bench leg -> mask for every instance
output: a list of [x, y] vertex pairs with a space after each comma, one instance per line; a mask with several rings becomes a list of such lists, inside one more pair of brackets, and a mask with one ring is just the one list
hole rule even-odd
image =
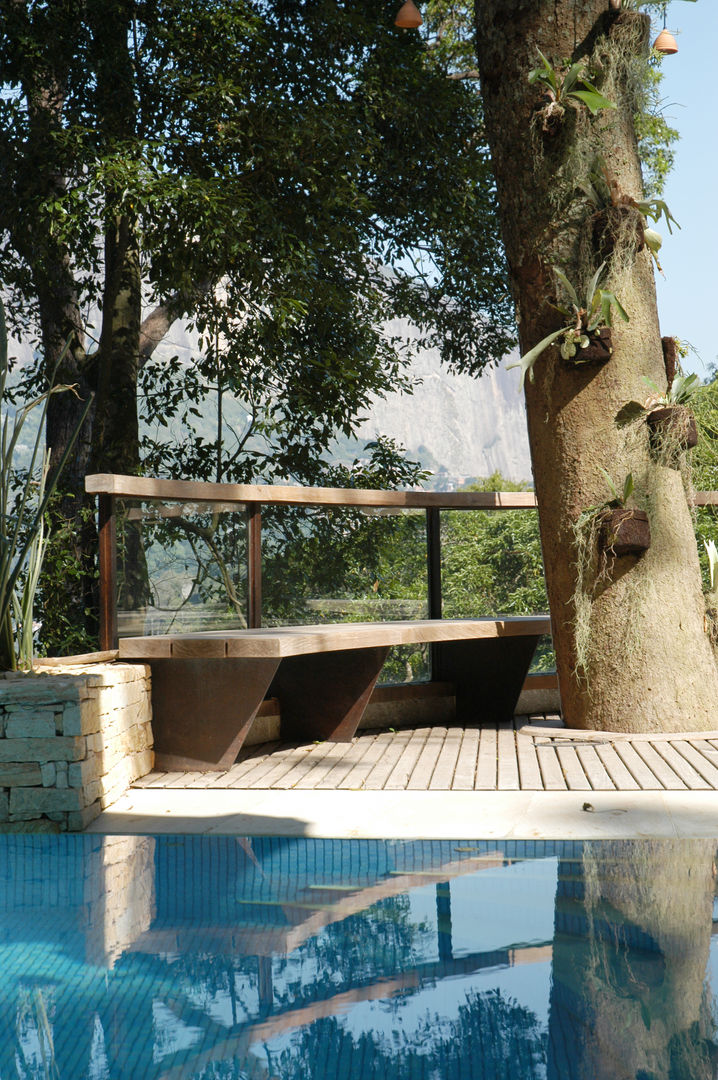
[[389, 650], [387, 646], [310, 654], [283, 659], [270, 691], [271, 695], [279, 698], [281, 711], [281, 737], [288, 740], [318, 739], [340, 742], [351, 741], [362, 717]]
[[458, 723], [504, 722], [511, 720], [538, 642], [539, 636], [520, 636], [437, 643], [432, 654], [432, 678], [436, 681], [454, 682], [456, 690], [456, 718]]
[[151, 659], [153, 722], [156, 768], [167, 771], [180, 770], [227, 770], [234, 763], [279, 664], [279, 659], [257, 659], [226, 658], [222, 659]]

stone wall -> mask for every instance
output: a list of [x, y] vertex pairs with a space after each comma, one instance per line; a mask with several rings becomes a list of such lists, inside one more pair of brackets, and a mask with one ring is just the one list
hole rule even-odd
[[154, 758], [152, 749], [150, 671], [144, 664], [102, 664], [43, 666], [39, 672], [0, 674], [0, 831], [79, 831], [126, 791], [132, 782], [152, 770]]

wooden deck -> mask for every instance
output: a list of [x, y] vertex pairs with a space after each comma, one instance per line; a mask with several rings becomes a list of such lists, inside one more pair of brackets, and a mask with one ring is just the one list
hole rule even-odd
[[457, 727], [433, 727], [361, 733], [349, 743], [267, 743], [245, 749], [231, 769], [220, 772], [152, 772], [133, 787], [267, 789], [394, 790], [570, 791], [718, 790], [718, 731], [696, 734], [647, 735], [633, 736], [563, 729], [559, 716], [516, 717], [513, 724]]

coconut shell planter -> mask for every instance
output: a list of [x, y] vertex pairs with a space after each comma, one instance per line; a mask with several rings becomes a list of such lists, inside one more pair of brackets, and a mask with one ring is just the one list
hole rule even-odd
[[646, 421], [649, 427], [652, 447], [659, 451], [667, 446], [682, 450], [687, 450], [697, 446], [698, 436], [696, 422], [691, 410], [683, 405], [670, 405], [651, 410], [646, 417]]
[[605, 327], [589, 335], [589, 344], [583, 348], [578, 348], [574, 356], [565, 361], [569, 366], [588, 364], [603, 364], [609, 360], [613, 352], [610, 328]]
[[637, 509], [619, 508], [606, 511], [602, 518], [600, 537], [600, 543], [603, 550], [608, 554], [618, 557], [630, 555], [640, 555], [650, 547], [651, 541], [650, 525], [647, 513]]

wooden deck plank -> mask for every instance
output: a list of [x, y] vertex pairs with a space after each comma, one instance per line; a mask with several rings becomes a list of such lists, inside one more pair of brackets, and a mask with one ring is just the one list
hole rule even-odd
[[517, 718], [514, 726], [430, 727], [361, 733], [350, 743], [265, 743], [244, 751], [239, 760], [226, 772], [154, 771], [135, 783], [134, 787], [272, 789], [377, 790], [381, 788], [442, 791], [457, 790], [718, 790], [718, 740], [697, 737], [614, 739], [606, 732], [600, 741], [594, 731], [588, 740], [547, 735], [532, 724], [533, 734], [526, 732], [525, 718]]
[[282, 771], [277, 770], [265, 778], [266, 783], [262, 785], [281, 790], [286, 790], [296, 787], [313, 787], [322, 776], [333, 767], [336, 762], [346, 751], [349, 744], [339, 744], [332, 742], [321, 742], [314, 744], [306, 743], [300, 744], [290, 758], [291, 767]]
[[381, 790], [389, 777], [410, 739], [412, 732], [408, 728], [395, 733], [394, 738], [387, 747], [385, 752], [365, 777], [364, 790]]
[[520, 785], [515, 736], [513, 725], [500, 725], [497, 732], [497, 784], [499, 790], [519, 790]]
[[521, 790], [543, 790], [544, 786], [534, 740], [531, 736], [521, 734], [520, 729], [526, 718], [521, 718], [521, 723], [517, 723], [516, 746]]
[[242, 786], [247, 788], [260, 787], [266, 787], [265, 778], [274, 772], [281, 766], [288, 756], [296, 752], [296, 744], [288, 743], [280, 743], [275, 751], [271, 754], [246, 776], [245, 781]]
[[616, 790], [639, 790], [639, 784], [621, 759], [612, 745], [600, 745], [596, 745], [596, 752], [606, 769]]
[[661, 787], [667, 790], [686, 790], [686, 785], [681, 778], [658, 752], [655, 746], [648, 742], [638, 742], [631, 744], [637, 753], [649, 767], [660, 783]]
[[591, 785], [583, 769], [575, 747], [571, 746], [564, 746], [559, 743], [556, 749], [558, 759], [565, 777], [567, 786], [569, 790], [587, 791], [591, 790]]
[[699, 748], [700, 740], [680, 740], [673, 743], [664, 744], [675, 754], [686, 762], [691, 771], [699, 777], [702, 782], [700, 785], [689, 782], [688, 777], [683, 777], [686, 783], [693, 789], [715, 789], [718, 782], [718, 769], [715, 764], [710, 762], [701, 752]]
[[428, 790], [440, 756], [443, 750], [447, 736], [447, 727], [432, 727], [405, 785], [406, 789], [417, 790]]
[[567, 790], [567, 783], [561, 765], [556, 752], [556, 747], [552, 744], [536, 743], [536, 749], [537, 757], [545, 790]]
[[269, 759], [275, 751], [277, 744], [269, 742], [253, 747], [242, 756], [226, 773], [225, 787], [242, 787], [250, 773], [257, 769]]
[[480, 731], [479, 726], [469, 726], [464, 728], [461, 746], [451, 785], [452, 790], [473, 790], [476, 776]]
[[338, 789], [356, 765], [361, 762], [377, 738], [375, 732], [355, 738], [350, 746], [345, 745], [345, 751], [338, 759], [333, 768], [323, 774], [320, 780], [312, 784], [313, 789]]
[[372, 770], [386, 752], [395, 737], [396, 732], [378, 732], [369, 745], [366, 753], [351, 769], [338, 785], [338, 789], [360, 790], [364, 788], [366, 781]]
[[[699, 754], [703, 762], [711, 768], [706, 771], [698, 770], [710, 784], [714, 790], [718, 790], [718, 749], [714, 748], [707, 740], [700, 739], [690, 740], [689, 746]], [[693, 766], [698, 769], [698, 762]]]
[[598, 753], [599, 746], [594, 745], [590, 746], [576, 746], [576, 753], [583, 769], [589, 781], [592, 790], [615, 790], [615, 786]]
[[417, 763], [426, 742], [432, 734], [433, 729], [428, 727], [414, 729], [399, 759], [384, 785], [384, 790], [401, 790], [405, 789]]
[[665, 786], [637, 752], [634, 746], [629, 741], [617, 741], [613, 746], [620, 759], [634, 778], [640, 790], [663, 790]]
[[456, 767], [463, 743], [463, 730], [459, 728], [447, 728], [443, 746], [440, 751], [429, 785], [429, 790], [451, 790]]
[[497, 748], [497, 730], [496, 725], [481, 726], [477, 762], [475, 789], [480, 790], [495, 790], [497, 785], [497, 767], [498, 763]]

